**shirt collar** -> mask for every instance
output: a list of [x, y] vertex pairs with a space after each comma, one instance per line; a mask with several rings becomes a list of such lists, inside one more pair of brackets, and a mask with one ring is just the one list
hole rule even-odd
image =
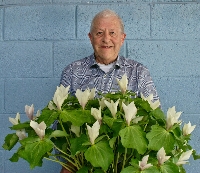
[[[94, 54], [90, 55], [90, 60], [91, 64], [90, 68], [97, 67], [98, 67], [97, 63], [95, 59]], [[119, 68], [121, 68], [119, 67], [123, 65], [121, 56], [118, 56], [117, 59], [115, 66], [115, 67]]]

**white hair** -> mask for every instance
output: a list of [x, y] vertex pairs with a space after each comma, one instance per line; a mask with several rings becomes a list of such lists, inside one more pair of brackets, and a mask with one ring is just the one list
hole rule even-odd
[[95, 20], [99, 18], [113, 17], [117, 17], [120, 23], [121, 32], [124, 33], [124, 26], [123, 22], [121, 18], [118, 14], [113, 11], [109, 9], [106, 9], [96, 14], [93, 19], [91, 23], [90, 30], [90, 34], [93, 29]]

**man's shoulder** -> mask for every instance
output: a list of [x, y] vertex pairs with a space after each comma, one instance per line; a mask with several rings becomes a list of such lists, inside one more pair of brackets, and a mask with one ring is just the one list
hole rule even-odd
[[146, 68], [143, 64], [133, 59], [129, 58], [125, 58], [124, 56], [120, 56], [119, 61], [120, 59], [120, 65], [125, 66], [140, 67], [145, 67]]
[[65, 69], [72, 68], [77, 68], [78, 66], [82, 66], [87, 67], [85, 66], [90, 66], [93, 61], [92, 60], [92, 56], [91, 55], [78, 60], [76, 60], [66, 66]]

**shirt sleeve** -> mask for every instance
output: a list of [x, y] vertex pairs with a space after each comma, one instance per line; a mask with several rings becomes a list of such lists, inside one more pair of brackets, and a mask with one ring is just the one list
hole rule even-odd
[[68, 65], [62, 72], [60, 80], [60, 86], [61, 84], [65, 87], [66, 87], [70, 85], [71, 85], [71, 75], [72, 77], [71, 73], [72, 75], [72, 70], [71, 65]]
[[154, 102], [159, 99], [156, 88], [149, 71], [146, 67], [142, 66], [139, 67], [138, 82], [138, 87], [139, 93], [141, 93], [145, 96], [143, 97], [147, 97], [151, 94], [153, 94], [153, 99], [152, 101]]

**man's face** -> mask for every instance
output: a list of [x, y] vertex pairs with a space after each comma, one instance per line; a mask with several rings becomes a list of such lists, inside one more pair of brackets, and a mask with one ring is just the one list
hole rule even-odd
[[100, 63], [107, 64], [108, 64], [114, 61], [118, 55], [118, 54], [123, 43], [126, 35], [123, 33], [122, 33], [119, 20], [117, 17], [110, 16], [112, 17], [101, 18], [97, 18], [94, 22], [93, 28], [91, 32], [91, 33], [88, 34], [89, 37], [94, 50], [96, 61]]

